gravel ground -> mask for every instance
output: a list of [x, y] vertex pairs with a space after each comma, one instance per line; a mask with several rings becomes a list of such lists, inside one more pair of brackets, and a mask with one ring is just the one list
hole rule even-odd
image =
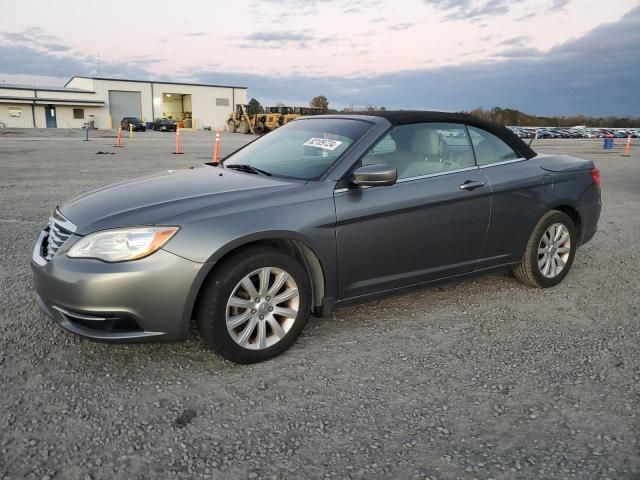
[[[125, 140], [125, 148], [113, 149], [113, 132], [95, 132], [91, 141], [83, 143], [81, 131], [0, 131], [0, 242], [3, 252], [0, 274], [0, 479], [133, 479], [137, 478], [294, 479], [334, 478], [529, 479], [640, 479], [640, 342], [638, 285], [640, 281], [640, 145], [635, 144], [633, 158], [623, 158], [619, 149], [604, 154], [597, 140], [546, 140], [533, 144], [540, 152], [564, 152], [594, 159], [603, 174], [604, 206], [598, 236], [579, 251], [571, 273], [559, 287], [543, 291], [526, 288], [510, 276], [497, 274], [412, 292], [339, 309], [332, 318], [312, 320], [300, 341], [284, 356], [255, 366], [235, 366], [206, 351], [199, 337], [182, 344], [116, 345], [94, 343], [66, 333], [39, 312], [34, 302], [29, 265], [32, 244], [54, 205], [77, 193], [102, 184], [158, 170], [198, 164], [211, 158], [212, 132], [183, 133], [184, 156], [171, 155], [174, 135], [149, 132]], [[246, 142], [249, 136], [222, 134], [223, 153]]]

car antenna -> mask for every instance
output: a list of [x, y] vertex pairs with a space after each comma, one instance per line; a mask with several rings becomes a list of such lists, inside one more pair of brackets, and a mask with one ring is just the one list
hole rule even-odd
[[536, 130], [536, 132], [534, 136], [534, 138], [533, 136], [529, 142], [528, 146], [530, 147], [532, 144], [534, 140], [538, 138], [538, 130]]

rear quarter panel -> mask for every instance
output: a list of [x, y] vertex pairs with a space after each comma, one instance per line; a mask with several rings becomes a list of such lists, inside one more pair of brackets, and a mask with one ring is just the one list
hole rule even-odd
[[490, 166], [484, 169], [491, 183], [493, 195], [491, 218], [486, 243], [478, 269], [502, 264], [515, 263], [520, 261], [530, 235], [540, 219], [547, 211], [559, 207], [570, 207], [580, 214], [581, 222], [580, 229], [583, 236], [591, 230], [595, 231], [600, 212], [600, 191], [593, 182], [590, 172], [594, 165], [592, 161], [565, 156], [539, 155], [531, 159], [504, 165]]
[[519, 262], [530, 234], [537, 222], [545, 212], [553, 194], [553, 186], [552, 175], [541, 168], [540, 162], [536, 158], [508, 164], [487, 166], [484, 170], [491, 184], [492, 194], [491, 215], [486, 243], [477, 268], [481, 269], [508, 263]]

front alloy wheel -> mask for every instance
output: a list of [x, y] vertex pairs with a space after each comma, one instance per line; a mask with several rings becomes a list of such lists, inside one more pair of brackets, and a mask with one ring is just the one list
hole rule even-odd
[[196, 316], [201, 333], [210, 348], [226, 358], [237, 363], [255, 363], [275, 357], [289, 348], [300, 335], [310, 316], [311, 310], [311, 285], [308, 273], [297, 258], [275, 248], [252, 245], [222, 260], [207, 280], [200, 293]]
[[289, 273], [276, 267], [264, 267], [253, 271], [247, 275], [237, 284], [227, 302], [226, 319], [227, 329], [232, 339], [240, 346], [247, 349], [258, 350], [269, 348], [284, 338], [293, 325], [297, 317], [300, 303], [300, 297], [297, 284]]

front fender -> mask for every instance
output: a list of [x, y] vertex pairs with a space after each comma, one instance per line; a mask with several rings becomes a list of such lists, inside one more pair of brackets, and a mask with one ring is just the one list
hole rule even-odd
[[[292, 240], [305, 245], [316, 257], [323, 271], [325, 279], [325, 297], [336, 297], [337, 274], [335, 236], [335, 213], [332, 187], [327, 186], [326, 193], [320, 192], [310, 195], [308, 190], [304, 198], [288, 198], [288, 202], [262, 202], [261, 208], [247, 209], [239, 208], [233, 211], [214, 211], [208, 217], [199, 212], [187, 221], [176, 221], [182, 227], [178, 234], [163, 248], [170, 252], [203, 265], [199, 274], [193, 283], [190, 294], [190, 305], [194, 304], [202, 284], [215, 265], [226, 255], [238, 248], [251, 243], [264, 240]], [[191, 310], [184, 314], [190, 319]]]

